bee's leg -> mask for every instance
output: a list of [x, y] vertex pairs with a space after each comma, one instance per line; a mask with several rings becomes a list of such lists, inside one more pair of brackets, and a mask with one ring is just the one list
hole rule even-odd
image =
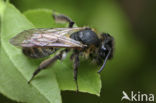
[[77, 54], [79, 53], [75, 54], [73, 58], [74, 66], [74, 79], [76, 83], [77, 93], [79, 89], [78, 87], [78, 83], [77, 78], [78, 71], [79, 59], [79, 54]]
[[59, 59], [60, 60], [64, 58], [64, 54], [65, 54], [69, 51], [67, 50], [62, 50], [60, 53], [53, 57], [45, 60], [41, 62], [40, 66], [35, 70], [31, 78], [28, 82], [29, 84], [31, 81], [41, 70], [46, 69], [46, 68], [54, 63]]
[[58, 22], [68, 22], [69, 24], [69, 26], [67, 27], [72, 28], [74, 24], [74, 23], [70, 18], [66, 16], [61, 14], [57, 15], [55, 13], [52, 15], [55, 21]]

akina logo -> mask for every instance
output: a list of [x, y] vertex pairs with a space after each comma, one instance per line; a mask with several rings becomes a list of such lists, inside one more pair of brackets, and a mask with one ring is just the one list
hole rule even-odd
[[154, 102], [155, 98], [155, 95], [151, 93], [152, 94], [147, 94], [139, 92], [141, 91], [136, 92], [132, 91], [131, 92], [129, 96], [125, 91], [122, 91], [123, 97], [122, 95], [121, 101], [128, 100], [129, 101], [133, 101], [146, 102]]

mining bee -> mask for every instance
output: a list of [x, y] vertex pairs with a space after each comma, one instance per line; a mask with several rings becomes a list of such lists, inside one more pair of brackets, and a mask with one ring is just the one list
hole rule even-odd
[[78, 70], [79, 61], [79, 57], [82, 56], [92, 60], [98, 65], [102, 65], [98, 72], [99, 74], [103, 69], [107, 60], [112, 58], [113, 54], [113, 46], [114, 40], [112, 36], [107, 33], [103, 33], [99, 35], [98, 36], [95, 30], [88, 27], [73, 27], [74, 23], [71, 19], [64, 15], [60, 15], [53, 14], [52, 16], [56, 22], [68, 22], [69, 24], [68, 28], [52, 28], [54, 29], [42, 28], [25, 30], [14, 37], [10, 39], [10, 43], [18, 47], [21, 47], [24, 54], [25, 55], [32, 58], [40, 58], [48, 56], [56, 52], [57, 50], [62, 49], [61, 51], [60, 51], [54, 56], [41, 62], [39, 66], [34, 72], [31, 78], [28, 82], [29, 84], [33, 78], [42, 70], [46, 68], [51, 64], [52, 64], [58, 60], [63, 60], [66, 56], [66, 54], [70, 51], [72, 51], [71, 58], [73, 61], [74, 75], [74, 79], [76, 83], [77, 89], [78, 90], [77, 76]]

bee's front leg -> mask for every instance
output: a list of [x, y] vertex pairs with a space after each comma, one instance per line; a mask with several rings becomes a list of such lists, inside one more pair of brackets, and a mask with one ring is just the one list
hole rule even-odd
[[62, 50], [60, 53], [53, 57], [45, 60], [41, 62], [40, 66], [35, 70], [31, 78], [28, 82], [29, 84], [32, 80], [41, 70], [46, 69], [46, 68], [54, 63], [59, 59], [60, 60], [64, 58], [63, 55], [67, 53], [69, 51], [65, 50]]

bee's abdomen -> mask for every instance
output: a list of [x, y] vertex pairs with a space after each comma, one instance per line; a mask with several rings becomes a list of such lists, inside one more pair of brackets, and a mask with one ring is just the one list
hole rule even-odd
[[50, 55], [54, 53], [56, 50], [55, 48], [47, 48], [43, 47], [45, 48], [37, 47], [34, 47], [30, 48], [23, 48], [22, 50], [25, 55], [32, 58], [42, 58]]

